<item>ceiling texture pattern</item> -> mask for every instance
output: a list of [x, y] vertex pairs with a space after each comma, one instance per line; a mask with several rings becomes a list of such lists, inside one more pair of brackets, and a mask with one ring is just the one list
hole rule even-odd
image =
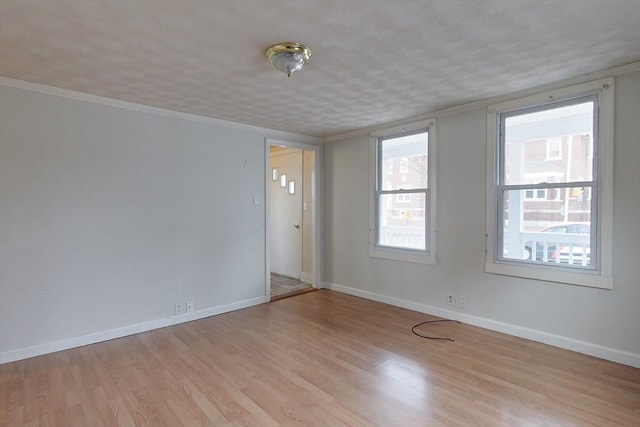
[[[124, 0], [0, 0], [0, 75], [13, 78], [146, 105], [264, 127], [322, 137], [391, 122], [445, 108], [526, 89], [640, 60], [640, 0], [463, 0]], [[312, 49], [312, 59], [305, 69], [288, 79], [268, 62], [264, 53], [268, 45], [284, 41], [302, 42]]]

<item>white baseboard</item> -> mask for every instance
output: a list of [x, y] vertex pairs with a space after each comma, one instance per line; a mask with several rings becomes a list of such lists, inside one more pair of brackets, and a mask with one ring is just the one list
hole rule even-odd
[[263, 296], [256, 298], [250, 299], [204, 309], [169, 318], [163, 318], [113, 329], [51, 342], [14, 350], [0, 352], [0, 364], [6, 363], [55, 352], [109, 340], [135, 334], [165, 327], [195, 320], [241, 309], [268, 302], [267, 297]]
[[634, 367], [640, 368], [640, 355], [558, 335], [493, 320], [433, 306], [414, 302], [332, 283], [325, 282], [324, 287], [331, 290], [407, 309], [444, 318], [455, 320], [468, 324], [554, 346]]

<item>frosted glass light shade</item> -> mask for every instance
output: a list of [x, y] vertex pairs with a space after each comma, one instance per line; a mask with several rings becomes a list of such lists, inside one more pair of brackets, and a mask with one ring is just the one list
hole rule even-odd
[[274, 55], [271, 59], [272, 64], [279, 70], [289, 75], [293, 73], [302, 69], [305, 63], [304, 59], [301, 54], [290, 52], [282, 52]]
[[311, 56], [311, 50], [300, 43], [286, 42], [273, 45], [267, 49], [266, 54], [270, 62], [279, 70], [290, 76], [296, 71], [300, 71], [309, 60]]

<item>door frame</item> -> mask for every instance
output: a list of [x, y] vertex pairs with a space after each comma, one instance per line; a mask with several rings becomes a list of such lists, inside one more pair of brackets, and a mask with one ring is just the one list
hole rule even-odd
[[265, 141], [265, 185], [264, 189], [265, 211], [265, 294], [267, 301], [271, 301], [271, 291], [270, 244], [271, 228], [270, 223], [271, 219], [270, 210], [270, 182], [272, 178], [270, 155], [271, 146], [275, 146], [310, 151], [314, 151], [315, 155], [314, 169], [315, 175], [315, 182], [312, 188], [312, 218], [315, 218], [315, 225], [313, 229], [314, 237], [313, 247], [314, 251], [313, 262], [313, 274], [315, 278], [315, 285], [311, 285], [318, 289], [323, 288], [322, 275], [322, 250], [323, 246], [322, 237], [323, 222], [322, 213], [322, 173], [321, 169], [322, 159], [322, 145], [299, 143], [267, 137]]

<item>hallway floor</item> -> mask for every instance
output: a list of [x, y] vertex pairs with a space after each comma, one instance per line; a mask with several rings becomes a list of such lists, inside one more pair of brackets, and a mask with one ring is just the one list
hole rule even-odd
[[296, 279], [291, 278], [273, 273], [271, 273], [271, 301], [273, 301], [295, 295], [308, 292], [315, 289], [309, 284]]

